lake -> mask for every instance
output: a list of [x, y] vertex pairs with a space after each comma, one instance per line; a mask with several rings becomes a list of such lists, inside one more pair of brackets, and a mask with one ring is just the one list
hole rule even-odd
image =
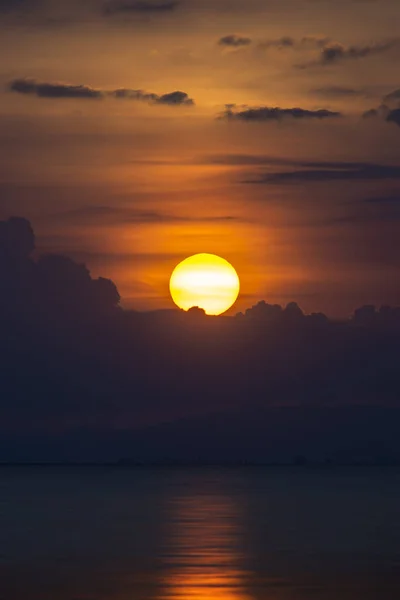
[[177, 468], [82, 467], [0, 467], [0, 504], [1, 600], [341, 600], [388, 600], [400, 598], [400, 470], [396, 468], [360, 467]]

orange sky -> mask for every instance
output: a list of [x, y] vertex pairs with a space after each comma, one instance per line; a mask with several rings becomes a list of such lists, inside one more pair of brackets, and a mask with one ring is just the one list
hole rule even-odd
[[[397, 0], [318, 2], [303, 0], [187, 1], [156, 9], [167, 2], [114, 3], [108, 13], [100, 1], [82, 2], [17, 2], [1, 1], [0, 78], [0, 218], [16, 214], [32, 219], [40, 251], [61, 251], [87, 263], [93, 274], [111, 277], [117, 284], [125, 305], [143, 310], [172, 307], [167, 284], [173, 267], [186, 256], [200, 252], [218, 253], [233, 263], [241, 278], [242, 294], [233, 311], [242, 310], [261, 299], [282, 304], [295, 299], [307, 311], [320, 310], [344, 316], [360, 303], [398, 303], [400, 192], [400, 127], [381, 116], [364, 120], [361, 114], [384, 103], [394, 112], [399, 104], [400, 94], [385, 98], [400, 87], [398, 78], [400, 7]], [[161, 96], [179, 90], [185, 92], [195, 104], [113, 98], [110, 92], [121, 89], [140, 90]], [[11, 82], [32, 80], [39, 84], [62, 85], [58, 96], [34, 87], [23, 93], [10, 90]], [[310, 111], [300, 119], [280, 112], [278, 120], [258, 113], [251, 120], [247, 111], [264, 107]], [[64, 97], [67, 85], [82, 85], [101, 97]], [[218, 41], [231, 34], [248, 41], [229, 45]], [[228, 104], [236, 105], [233, 118], [219, 118]], [[342, 115], [319, 118], [309, 114], [322, 109]]]

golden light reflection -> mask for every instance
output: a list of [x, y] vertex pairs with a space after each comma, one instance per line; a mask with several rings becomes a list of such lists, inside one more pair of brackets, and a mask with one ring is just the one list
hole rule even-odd
[[245, 588], [245, 571], [238, 566], [244, 562], [240, 551], [241, 543], [240, 517], [238, 508], [230, 498], [213, 494], [204, 494], [194, 495], [188, 494], [174, 499], [170, 504], [169, 522], [171, 527], [168, 542], [168, 552], [164, 555], [163, 560], [166, 574], [162, 583], [163, 592], [161, 598], [173, 600], [250, 600]]

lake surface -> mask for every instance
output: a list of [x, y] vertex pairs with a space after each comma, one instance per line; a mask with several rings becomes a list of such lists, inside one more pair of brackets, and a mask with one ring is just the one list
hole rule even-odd
[[296, 468], [180, 469], [89, 467], [2, 467], [0, 471], [0, 504], [1, 600], [337, 600], [388, 600], [400, 598], [400, 470], [393, 468]]

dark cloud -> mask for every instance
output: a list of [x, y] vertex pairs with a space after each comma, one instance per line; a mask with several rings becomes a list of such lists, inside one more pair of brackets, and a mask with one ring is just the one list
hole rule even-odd
[[218, 43], [220, 46], [237, 47], [247, 46], [251, 44], [252, 42], [251, 38], [239, 36], [234, 34], [232, 34], [223, 37], [219, 39]]
[[38, 82], [33, 79], [15, 79], [9, 85], [9, 90], [13, 92], [25, 95], [34, 95], [41, 98], [49, 98], [102, 99], [106, 97], [112, 97], [118, 99], [125, 99], [143, 101], [151, 104], [176, 105], [194, 105], [194, 100], [189, 97], [185, 92], [180, 91], [176, 91], [162, 95], [146, 92], [142, 90], [120, 89], [111, 91], [95, 89], [85, 85], [73, 85], [58, 83], [46, 83]]
[[383, 100], [387, 102], [396, 101], [396, 100], [400, 100], [400, 88], [399, 88], [390, 93], [385, 96]]
[[318, 60], [299, 65], [296, 66], [299, 68], [305, 68], [319, 65], [326, 66], [336, 64], [343, 61], [363, 58], [381, 53], [389, 50], [399, 44], [399, 39], [362, 46], [350, 45], [352, 46], [345, 46], [337, 42], [329, 42], [323, 45]]
[[159, 96], [154, 93], [149, 93], [142, 90], [137, 90], [122, 88], [116, 90], [109, 93], [109, 95], [114, 97], [118, 99], [123, 99], [144, 101], [149, 102], [157, 102]]
[[285, 118], [292, 118], [297, 120], [314, 119], [321, 120], [329, 118], [336, 118], [342, 116], [341, 113], [324, 109], [316, 110], [310, 110], [299, 108], [290, 108], [268, 107], [264, 106], [258, 107], [248, 107], [239, 109], [234, 105], [227, 105], [227, 106], [221, 118], [232, 120], [252, 121], [261, 122], [279, 121]]
[[179, 105], [183, 104], [188, 105], [193, 105], [194, 103], [193, 99], [190, 98], [187, 93], [180, 91], [174, 91], [176, 92], [168, 93], [158, 97], [157, 103], [161, 104], [174, 105]]
[[84, 85], [73, 85], [53, 83], [41, 83], [34, 80], [26, 79], [16, 79], [9, 84], [9, 89], [14, 92], [27, 95], [35, 95], [42, 98], [62, 98], [99, 99], [103, 97], [103, 92]]
[[387, 116], [386, 119], [386, 121], [390, 123], [394, 123], [399, 126], [400, 126], [400, 108], [396, 108], [398, 109], [391, 110]]
[[176, 91], [159, 96], [161, 95], [153, 93], [149, 93], [142, 90], [122, 89], [117, 89], [109, 94], [118, 99], [138, 100], [156, 104], [175, 105], [194, 105], [194, 100], [189, 97], [187, 93], [180, 91]]
[[381, 119], [389, 123], [393, 123], [400, 126], [400, 108], [390, 109], [387, 105], [383, 104], [377, 108], [370, 109], [363, 113], [362, 117], [365, 119]]
[[368, 163], [359, 165], [350, 163], [347, 166], [345, 162], [342, 168], [338, 163], [332, 163], [332, 167], [327, 163], [315, 163], [316, 168], [305, 168], [304, 170], [286, 171], [265, 174], [259, 180], [246, 181], [246, 183], [277, 184], [287, 184], [303, 182], [351, 181], [385, 180], [400, 179], [400, 166], [393, 166]]
[[104, 4], [103, 13], [108, 16], [120, 13], [158, 14], [163, 13], [167, 13], [175, 10], [179, 6], [180, 2], [179, 0], [174, 1], [158, 2], [126, 0], [110, 0]]
[[[112, 281], [102, 278], [94, 279], [87, 267], [66, 256], [47, 255], [32, 259], [35, 237], [29, 222], [19, 217], [0, 222], [0, 327], [1, 331], [0, 358], [2, 373], [0, 380], [0, 437], [18, 431], [12, 447], [18, 445], [18, 435], [29, 437], [35, 432], [56, 434], [59, 440], [63, 460], [71, 450], [80, 459], [85, 459], [85, 445], [77, 444], [75, 434], [97, 432], [101, 439], [118, 432], [123, 424], [128, 439], [136, 438], [130, 429], [189, 416], [224, 410], [239, 429], [243, 418], [235, 415], [235, 409], [245, 405], [256, 423], [259, 419], [256, 406], [329, 406], [329, 413], [336, 406], [351, 406], [354, 398], [362, 398], [365, 403], [398, 403], [400, 383], [398, 365], [400, 348], [396, 332], [400, 327], [400, 309], [363, 307], [339, 327], [321, 313], [306, 314], [294, 301], [284, 307], [261, 302], [237, 317], [208, 318], [200, 311], [171, 310], [146, 313], [122, 310], [117, 288]], [[150, 445], [155, 458], [165, 457], [165, 439]], [[201, 456], [199, 449], [209, 450], [209, 439], [205, 436], [193, 456]], [[249, 447], [236, 447], [238, 458], [243, 460]], [[336, 445], [341, 438], [336, 422], [332, 435]], [[65, 444], [63, 434], [71, 433], [72, 445]], [[34, 461], [37, 457], [29, 450], [23, 458]], [[179, 457], [187, 457], [187, 439]], [[96, 207], [99, 212], [110, 214], [108, 207]], [[113, 455], [108, 447], [104, 454], [108, 461]], [[220, 458], [212, 446], [210, 458]], [[117, 457], [130, 455], [118, 449]], [[250, 439], [254, 432], [254, 425], [249, 430]], [[281, 441], [287, 445], [287, 434]]]

